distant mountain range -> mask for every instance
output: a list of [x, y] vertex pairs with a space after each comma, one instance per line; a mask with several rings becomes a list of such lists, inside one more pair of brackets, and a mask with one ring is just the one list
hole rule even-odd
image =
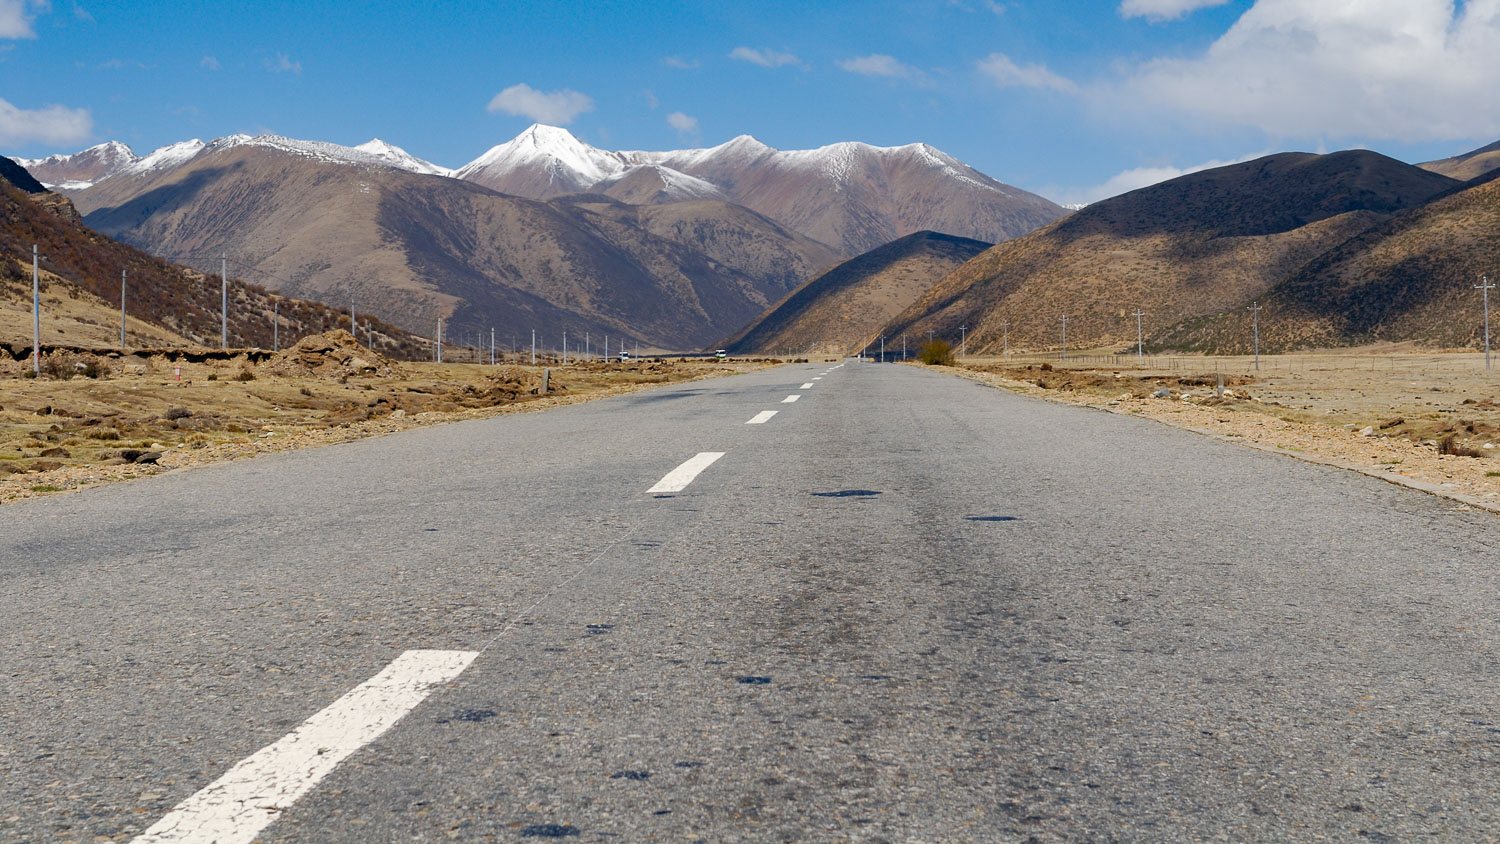
[[428, 333], [441, 316], [455, 332], [525, 334], [535, 328], [552, 343], [563, 333], [616, 336], [658, 348], [699, 348], [736, 331], [817, 271], [911, 230], [982, 231], [994, 239], [1020, 234], [1067, 213], [1046, 200], [1006, 186], [923, 144], [886, 149], [846, 143], [807, 152], [777, 152], [745, 136], [712, 149], [654, 153], [602, 151], [584, 144], [563, 129], [535, 126], [452, 173], [378, 140], [353, 147], [268, 136], [182, 142], [139, 157], [122, 144], [104, 144], [77, 154], [23, 162], [44, 181], [68, 192], [93, 228], [164, 257], [210, 270], [225, 252], [257, 280], [280, 292], [332, 302], [351, 301], [413, 331]]

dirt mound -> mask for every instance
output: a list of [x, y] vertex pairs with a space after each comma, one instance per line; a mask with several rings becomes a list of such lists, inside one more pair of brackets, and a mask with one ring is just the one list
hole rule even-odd
[[262, 364], [262, 369], [274, 375], [297, 377], [347, 378], [352, 377], [401, 377], [403, 373], [397, 363], [372, 350], [364, 348], [348, 331], [338, 329], [302, 338], [296, 345], [276, 355]]

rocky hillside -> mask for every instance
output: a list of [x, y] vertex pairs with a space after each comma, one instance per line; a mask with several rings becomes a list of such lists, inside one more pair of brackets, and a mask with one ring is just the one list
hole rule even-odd
[[[1500, 275], [1500, 169], [1422, 206], [1384, 220], [1318, 256], [1259, 298], [1261, 348], [1272, 351], [1409, 340], [1431, 347], [1482, 347], [1483, 339], [1482, 296], [1475, 287], [1486, 274], [1493, 284]], [[1152, 339], [1154, 345], [1234, 353], [1252, 349], [1253, 330], [1243, 304], [1226, 312], [1186, 322], [1157, 333]], [[1491, 292], [1493, 342], [1500, 349], [1500, 297]]]
[[[847, 354], [857, 351], [879, 335], [880, 329], [947, 274], [990, 247], [989, 243], [930, 232], [918, 232], [889, 243], [841, 264], [807, 281], [747, 328], [720, 344], [734, 354], [771, 354], [780, 353]], [[897, 348], [894, 337], [888, 347]]]
[[1424, 169], [1464, 181], [1480, 178], [1500, 167], [1500, 141], [1466, 153], [1445, 159], [1425, 163], [1420, 165]]
[[1072, 348], [1134, 342], [1136, 308], [1143, 310], [1146, 331], [1156, 332], [1194, 318], [1237, 309], [1320, 256], [1397, 213], [1418, 207], [1462, 183], [1366, 150], [1323, 155], [1287, 153], [1189, 175], [1100, 202], [1027, 237], [997, 245], [949, 275], [886, 327], [885, 332], [934, 333], [957, 341], [961, 324], [969, 327], [969, 351], [999, 352], [1006, 322], [1012, 347], [1047, 349], [1061, 346], [1062, 316], [1067, 316], [1068, 341]]
[[[52, 192], [28, 193], [6, 180], [0, 182], [0, 321], [6, 342], [31, 347], [31, 260], [33, 243], [39, 248], [43, 291], [44, 344], [114, 347], [118, 341], [121, 270], [127, 272], [127, 343], [149, 346], [192, 343], [216, 347], [220, 344], [221, 285], [218, 277], [166, 262], [86, 228], [68, 199]], [[273, 346], [273, 313], [280, 311], [279, 339], [285, 345], [304, 335], [348, 324], [348, 315], [313, 302], [274, 296], [262, 287], [230, 279], [229, 342], [232, 347]], [[422, 341], [377, 320], [373, 322], [375, 346], [389, 354], [410, 357], [427, 355]], [[0, 171], [13, 172], [3, 166], [10, 161], [0, 157]]]

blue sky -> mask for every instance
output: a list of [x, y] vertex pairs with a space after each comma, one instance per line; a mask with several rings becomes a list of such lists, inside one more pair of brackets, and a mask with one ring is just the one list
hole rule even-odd
[[1200, 167], [1286, 150], [1324, 151], [1359, 146], [1415, 162], [1458, 153], [1500, 139], [1500, 0], [868, 0], [844, 3], [764, 2], [456, 3], [253, 3], [0, 0], [0, 154], [34, 157], [119, 139], [141, 153], [178, 140], [266, 132], [353, 145], [377, 136], [441, 165], [459, 167], [538, 120], [565, 125], [586, 142], [611, 149], [661, 149], [713, 145], [745, 133], [784, 150], [855, 139], [886, 146], [923, 140], [1006, 182], [1067, 202], [1091, 200]]

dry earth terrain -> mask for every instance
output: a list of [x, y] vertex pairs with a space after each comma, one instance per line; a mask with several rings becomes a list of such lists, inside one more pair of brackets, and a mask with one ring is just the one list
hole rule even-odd
[[[58, 353], [45, 360], [41, 378], [26, 377], [29, 361], [0, 361], [0, 501], [9, 501], [301, 447], [324, 445], [460, 419], [551, 407], [632, 391], [656, 384], [694, 380], [755, 369], [766, 362], [663, 359], [542, 366], [502, 364], [395, 362], [359, 346], [346, 331], [311, 336], [281, 354], [202, 360], [193, 355], [162, 352], [145, 355]], [[543, 371], [549, 372], [547, 393], [542, 392]]]
[[1134, 356], [1079, 356], [1069, 361], [970, 359], [957, 373], [1014, 392], [1113, 412], [1141, 416], [1235, 442], [1353, 470], [1500, 512], [1500, 361], [1494, 371], [1485, 371], [1483, 356], [1470, 353], [1419, 353], [1404, 345], [1305, 355], [1262, 356], [1258, 372], [1251, 357], [1147, 357], [1139, 368]]

